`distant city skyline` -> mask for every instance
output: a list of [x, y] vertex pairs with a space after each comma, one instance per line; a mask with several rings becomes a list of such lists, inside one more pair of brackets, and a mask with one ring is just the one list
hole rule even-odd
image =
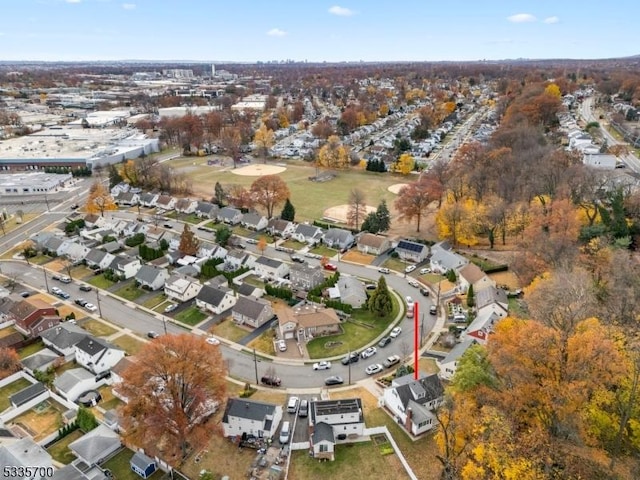
[[447, 2], [366, 0], [331, 2], [274, 0], [270, 2], [242, 0], [223, 2], [203, 0], [3, 0], [3, 21], [0, 25], [0, 61], [110, 61], [125, 60], [221, 62], [259, 62], [290, 60], [301, 62], [458, 61], [567, 58], [572, 59], [592, 59], [625, 57], [639, 54], [637, 4], [629, 0], [617, 0], [614, 6], [606, 2], [527, 0], [512, 2], [497, 0]]

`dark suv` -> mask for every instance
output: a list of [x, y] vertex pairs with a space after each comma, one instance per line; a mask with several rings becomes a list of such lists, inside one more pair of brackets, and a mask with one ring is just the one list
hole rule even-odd
[[347, 365], [351, 363], [355, 363], [359, 361], [359, 353], [357, 352], [352, 352], [348, 355], [343, 358], [342, 358], [341, 362], [343, 365]]
[[281, 380], [279, 377], [268, 375], [266, 375], [261, 378], [261, 383], [271, 386], [275, 386], [277, 387], [281, 385]]

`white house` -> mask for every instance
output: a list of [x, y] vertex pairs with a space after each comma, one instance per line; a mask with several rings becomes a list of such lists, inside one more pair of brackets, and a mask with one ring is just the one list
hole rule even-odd
[[231, 207], [222, 207], [218, 212], [217, 219], [221, 222], [232, 225], [236, 225], [239, 224], [243, 216], [242, 212], [238, 209]]
[[292, 235], [295, 230], [295, 223], [277, 218], [273, 218], [268, 221], [267, 229], [271, 235], [277, 236], [283, 238], [288, 238]]
[[173, 210], [177, 202], [177, 199], [169, 195], [160, 195], [156, 200], [156, 208], [166, 211]]
[[473, 285], [474, 295], [484, 289], [495, 286], [495, 281], [486, 275], [478, 266], [473, 263], [468, 263], [459, 270], [458, 281], [460, 287], [460, 291], [466, 293], [471, 285]]
[[429, 253], [429, 247], [423, 244], [406, 240], [400, 240], [395, 248], [395, 250], [398, 254], [401, 259], [405, 260], [409, 260], [418, 263], [426, 259]]
[[344, 229], [338, 228], [330, 228], [323, 234], [322, 242], [329, 247], [341, 250], [351, 247], [354, 243], [355, 239], [353, 235], [350, 231]]
[[99, 425], [95, 428], [68, 445], [69, 450], [79, 459], [87, 465], [92, 466], [97, 464], [107, 458], [120, 449], [121, 445], [119, 435], [105, 425]]
[[387, 237], [370, 233], [365, 233], [360, 235], [357, 242], [357, 249], [364, 254], [379, 255], [389, 249], [391, 245]]
[[438, 376], [434, 374], [427, 376], [423, 376], [416, 381], [413, 377], [413, 373], [393, 380], [391, 386], [384, 390], [383, 399], [385, 405], [393, 415], [398, 423], [413, 435], [419, 435], [428, 431], [436, 426], [437, 422], [432, 413], [443, 401], [444, 388]]
[[148, 265], [142, 265], [135, 275], [135, 280], [139, 283], [141, 287], [144, 287], [154, 291], [158, 290], [164, 287], [166, 282], [170, 275], [167, 269], [146, 264]]
[[75, 354], [76, 362], [95, 374], [99, 374], [108, 371], [122, 359], [125, 355], [125, 351], [117, 347], [102, 339], [88, 335], [75, 345]]
[[159, 194], [151, 193], [141, 193], [139, 197], [139, 203], [141, 206], [148, 207], [155, 207], [156, 205], [157, 199], [159, 198]]
[[66, 371], [54, 380], [53, 386], [60, 395], [66, 399], [73, 402], [83, 393], [89, 390], [96, 389], [99, 385], [94, 374], [83, 368], [74, 368]]
[[198, 200], [193, 200], [186, 198], [182, 198], [177, 201], [175, 206], [175, 210], [180, 213], [190, 214], [195, 212], [198, 205]]
[[503, 317], [498, 313], [494, 312], [493, 309], [484, 307], [482, 310], [478, 311], [476, 317], [466, 329], [463, 334], [463, 339], [473, 339], [482, 344], [487, 344], [489, 336], [493, 331], [495, 324]]
[[202, 284], [196, 279], [182, 275], [178, 275], [174, 274], [165, 282], [164, 291], [168, 298], [182, 303], [195, 298], [202, 288]]
[[250, 212], [243, 215], [241, 221], [241, 225], [249, 229], [257, 231], [261, 231], [265, 229], [268, 224], [268, 220], [266, 217], [255, 212]]
[[365, 426], [362, 403], [360, 398], [314, 401], [310, 403], [309, 421], [310, 437], [310, 442], [314, 458], [334, 460], [334, 447], [337, 440], [345, 441], [349, 439], [357, 438], [363, 435]]
[[264, 256], [260, 256], [255, 262], [253, 267], [256, 274], [264, 278], [274, 279], [283, 278], [289, 274], [289, 265], [286, 263], [277, 259]]
[[99, 249], [93, 248], [88, 253], [85, 257], [85, 260], [88, 267], [92, 267], [103, 270], [109, 267], [113, 261], [115, 257], [114, 255]]
[[117, 255], [113, 260], [109, 268], [114, 271], [117, 275], [122, 276], [126, 279], [133, 278], [141, 266], [140, 260], [136, 258], [121, 255]]
[[66, 257], [73, 262], [79, 262], [84, 259], [87, 254], [90, 250], [90, 248], [86, 246], [76, 242], [72, 241], [68, 241], [63, 244], [62, 248]]
[[480, 291], [475, 295], [475, 305], [478, 312], [489, 309], [501, 317], [504, 317], [508, 315], [509, 302], [507, 294], [504, 289], [493, 286], [494, 287], [487, 288]]
[[449, 270], [458, 270], [468, 264], [470, 262], [464, 257], [457, 254], [451, 250], [451, 246], [446, 240], [433, 245], [431, 248], [430, 268], [435, 272], [445, 273]]
[[40, 336], [45, 346], [55, 351], [64, 356], [65, 360], [69, 360], [75, 357], [75, 345], [88, 335], [88, 332], [82, 328], [69, 322], [64, 322], [41, 333]]
[[291, 238], [299, 242], [304, 243], [311, 245], [315, 245], [321, 241], [324, 234], [324, 230], [318, 226], [302, 223], [304, 224], [298, 224], [295, 229], [291, 235]]
[[231, 437], [240, 436], [244, 433], [260, 438], [273, 438], [279, 426], [283, 415], [282, 406], [250, 400], [245, 398], [229, 398], [225, 410], [222, 421], [223, 429], [225, 437]]
[[233, 307], [237, 303], [237, 298], [232, 290], [226, 287], [213, 287], [205, 284], [196, 297], [196, 305], [201, 309], [212, 312], [217, 315]]
[[436, 359], [436, 364], [438, 365], [440, 372], [440, 378], [447, 380], [451, 380], [456, 372], [459, 360], [469, 347], [478, 343], [475, 339], [468, 339], [455, 345], [443, 359]]

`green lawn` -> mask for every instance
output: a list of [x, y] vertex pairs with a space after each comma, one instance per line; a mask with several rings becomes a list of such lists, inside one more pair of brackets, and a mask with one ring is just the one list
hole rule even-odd
[[133, 283], [131, 283], [121, 288], [114, 292], [114, 294], [119, 296], [125, 299], [130, 301], [134, 301], [146, 293], [146, 291], [139, 288]]
[[110, 342], [121, 348], [130, 355], [134, 355], [144, 346], [144, 342], [130, 335], [125, 334], [118, 337]]
[[330, 258], [336, 255], [337, 255], [338, 251], [334, 249], [329, 248], [323, 245], [318, 245], [311, 249], [310, 252]]
[[43, 265], [47, 263], [52, 260], [52, 258], [46, 255], [42, 254], [39, 254], [34, 257], [30, 258], [29, 261], [30, 263], [39, 265]]
[[103, 273], [95, 276], [90, 279], [86, 280], [89, 284], [101, 289], [108, 289], [116, 283], [105, 278]]
[[413, 264], [410, 262], [406, 262], [398, 258], [389, 257], [382, 266], [398, 272], [403, 273], [407, 266]]
[[243, 279], [243, 282], [254, 286], [255, 287], [260, 288], [264, 288], [265, 284], [265, 282], [261, 280], [257, 277], [254, 275], [249, 275]]
[[232, 228], [232, 232], [236, 235], [243, 237], [253, 237], [256, 232], [254, 231], [241, 226], [235, 226]]
[[289, 239], [282, 243], [281, 246], [286, 248], [290, 248], [294, 250], [299, 250], [306, 246], [304, 243]]
[[119, 406], [123, 405], [123, 402], [118, 398], [114, 396], [112, 390], [111, 386], [107, 385], [102, 385], [98, 390], [102, 398], [101, 402], [98, 405], [106, 411], [116, 408]]
[[81, 326], [90, 333], [95, 336], [100, 337], [106, 337], [112, 335], [118, 331], [116, 329], [100, 321], [93, 319], [91, 319], [85, 322], [82, 322]]
[[10, 405], [9, 397], [14, 394], [32, 384], [24, 378], [20, 378], [1, 388], [0, 389], [0, 413], [7, 409]]
[[[399, 182], [406, 182], [406, 177], [385, 173], [366, 172], [360, 169], [356, 169], [338, 172], [337, 177], [327, 182], [318, 183], [310, 181], [309, 177], [315, 175], [315, 167], [306, 162], [286, 161], [286, 171], [277, 175], [286, 182], [291, 194], [290, 198], [296, 210], [296, 221], [313, 220], [322, 218], [325, 209], [332, 206], [348, 204], [349, 193], [355, 185], [367, 185], [365, 202], [369, 205], [377, 206], [382, 199], [386, 200], [388, 205], [394, 201], [397, 196], [388, 191], [388, 187]], [[166, 162], [169, 166], [188, 175], [192, 183], [194, 193], [200, 195], [211, 195], [212, 186], [218, 180], [224, 188], [234, 184], [249, 187], [257, 178], [250, 176], [240, 176], [220, 167], [207, 166], [205, 161], [200, 162], [196, 158], [196, 166], [191, 158], [179, 158]], [[275, 211], [280, 212], [280, 204]]]
[[466, 255], [469, 261], [473, 263], [479, 267], [484, 271], [488, 269], [496, 267], [502, 265], [497, 263], [486, 258], [479, 257], [476, 255]]
[[145, 308], [153, 309], [162, 303], [166, 301], [166, 298], [162, 292], [158, 292], [157, 294], [146, 299], [142, 304], [142, 306], [147, 307]]
[[[338, 335], [316, 338], [310, 341], [307, 345], [307, 350], [311, 359], [330, 357], [345, 354], [351, 351], [359, 350], [364, 346], [375, 340], [389, 325], [396, 317], [400, 310], [400, 304], [394, 295], [392, 295], [393, 303], [393, 309], [391, 315], [381, 319], [375, 316], [366, 309], [355, 311], [351, 318], [352, 321], [343, 322], [342, 326], [344, 333]], [[330, 348], [326, 347], [327, 342], [341, 342], [341, 344]], [[362, 325], [367, 324], [369, 327]]]
[[[103, 469], [108, 469], [113, 473], [113, 477], [118, 480], [140, 480], [141, 477], [132, 471], [129, 463], [134, 454], [134, 452], [124, 447], [119, 453], [103, 464], [101, 465]], [[153, 480], [159, 480], [163, 475], [163, 471], [157, 471], [149, 478]]]
[[53, 459], [65, 465], [69, 464], [76, 458], [75, 456], [68, 447], [69, 444], [83, 436], [84, 434], [79, 428], [46, 449], [53, 458]]
[[9, 326], [0, 330], [0, 339], [11, 335], [17, 332], [17, 331], [13, 326]]
[[192, 224], [196, 224], [200, 223], [203, 219], [198, 217], [195, 213], [188, 214], [184, 214], [173, 211], [169, 214], [165, 216], [176, 219], [180, 221], [185, 222]]
[[45, 345], [41, 342], [43, 341], [38, 341], [19, 350], [19, 355], [21, 359], [25, 358], [43, 349]]
[[202, 312], [194, 305], [183, 311], [175, 315], [175, 319], [179, 321], [188, 325], [193, 326], [199, 323], [205, 319], [208, 315]]
[[223, 321], [216, 325], [211, 329], [211, 333], [227, 339], [231, 341], [236, 342], [243, 338], [248, 334], [247, 330], [242, 329], [235, 324], [231, 318], [230, 318]]

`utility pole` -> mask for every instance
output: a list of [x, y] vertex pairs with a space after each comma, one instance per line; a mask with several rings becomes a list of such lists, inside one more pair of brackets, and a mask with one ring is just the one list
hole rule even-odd
[[254, 347], [253, 352], [254, 363], [255, 375], [256, 385], [259, 385], [258, 373], [257, 360], [256, 351]]
[[166, 316], [164, 315], [162, 316], [163, 320], [163, 324], [164, 334], [167, 335], [167, 329], [166, 320]]
[[422, 313], [421, 318], [420, 337], [420, 348], [424, 347], [423, 346], [424, 336], [424, 313]]
[[349, 359], [348, 368], [348, 385], [351, 385], [351, 366], [352, 362], [351, 361], [351, 351], [349, 351], [348, 354], [348, 361]]
[[43, 265], [43, 267], [42, 268], [44, 276], [45, 283], [45, 287], [48, 293], [49, 291], [48, 281], [47, 277], [46, 270]]
[[103, 318], [101, 307], [101, 303], [99, 293], [99, 291], [96, 287], [96, 296], [98, 309], [100, 318]]

